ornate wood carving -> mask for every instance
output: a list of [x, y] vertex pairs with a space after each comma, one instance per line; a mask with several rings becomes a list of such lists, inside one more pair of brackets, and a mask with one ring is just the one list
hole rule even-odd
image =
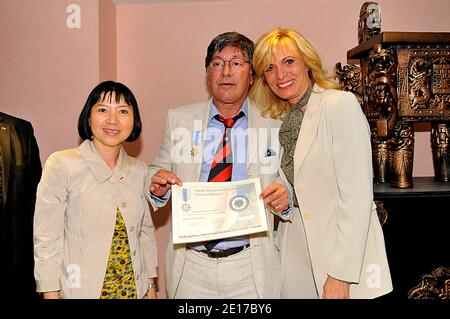
[[398, 58], [399, 64], [398, 69], [399, 95], [398, 100], [399, 114], [404, 120], [419, 121], [423, 121], [446, 120], [450, 119], [450, 45], [448, 50], [426, 49], [398, 50]]
[[381, 13], [380, 8], [377, 2], [365, 2], [362, 6], [360, 12], [358, 24], [358, 43], [360, 44], [380, 33], [381, 27]]
[[368, 82], [366, 87], [367, 101], [365, 107], [369, 121], [374, 122], [377, 128], [377, 135], [381, 138], [389, 138], [392, 136], [398, 113], [397, 106], [397, 94], [396, 89], [397, 85], [396, 74], [396, 70], [397, 64], [395, 58], [395, 53], [389, 49], [383, 49], [381, 44], [376, 44], [369, 55], [367, 65]]
[[409, 291], [408, 296], [409, 299], [450, 299], [450, 268], [441, 266], [436, 268], [429, 274], [425, 274], [421, 276], [420, 283]]
[[376, 207], [378, 218], [380, 222], [381, 226], [383, 226], [386, 222], [388, 218], [388, 214], [386, 209], [384, 207], [383, 203], [380, 201], [374, 201], [374, 202], [376, 205]]
[[372, 154], [374, 177], [374, 183], [383, 183], [388, 182], [388, 163], [389, 153], [388, 144], [386, 139], [381, 139], [377, 136], [376, 129], [372, 129]]
[[432, 123], [431, 135], [430, 137], [432, 148], [434, 169], [435, 173], [435, 180], [442, 182], [450, 181], [450, 123]]
[[414, 131], [413, 124], [408, 122], [398, 122], [395, 126], [393, 138], [388, 141], [389, 155], [388, 164], [389, 162], [390, 182], [391, 186], [401, 188], [408, 188], [413, 187], [412, 178], [414, 143]]
[[359, 100], [370, 125], [372, 133], [372, 145], [375, 182], [390, 182], [391, 186], [402, 188], [412, 187], [412, 175], [414, 140], [413, 122], [431, 121], [435, 132], [431, 136], [435, 169], [435, 180], [450, 182], [449, 161], [449, 143], [444, 141], [443, 135], [448, 136], [448, 126], [443, 127], [440, 123], [450, 123], [450, 33], [440, 32], [381, 32], [381, 18], [380, 9], [377, 2], [365, 2], [361, 8], [358, 24], [358, 41], [359, 45], [347, 52], [347, 58], [360, 60], [360, 66], [335, 64], [335, 74], [345, 90], [353, 92]]
[[359, 102], [362, 103], [363, 94], [362, 79], [361, 67], [357, 65], [346, 65], [342, 66], [340, 62], [335, 64], [334, 70], [335, 74], [344, 91], [349, 91], [355, 94]]

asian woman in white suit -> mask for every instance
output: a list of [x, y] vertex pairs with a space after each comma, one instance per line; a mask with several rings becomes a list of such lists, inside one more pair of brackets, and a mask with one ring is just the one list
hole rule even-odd
[[353, 94], [339, 90], [339, 85], [331, 81], [322, 67], [319, 55], [306, 38], [293, 29], [279, 28], [263, 34], [256, 44], [253, 62], [256, 76], [251, 94], [261, 108], [262, 113], [284, 120], [280, 130], [280, 143], [283, 148], [280, 172], [291, 187], [292, 213], [280, 223], [279, 229], [282, 258], [282, 289], [284, 298], [374, 298], [392, 291], [392, 286], [382, 230], [373, 200], [370, 128], [357, 100]]
[[56, 152], [47, 159], [38, 189], [34, 221], [34, 237], [35, 275], [37, 290], [46, 299], [117, 299], [156, 298], [157, 254], [155, 234], [149, 207], [144, 196], [144, 183], [148, 168], [144, 162], [128, 155], [123, 146], [124, 141], [134, 142], [141, 134], [141, 121], [137, 101], [129, 88], [118, 82], [106, 81], [97, 85], [90, 93], [79, 117], [78, 132], [83, 141], [78, 147]]

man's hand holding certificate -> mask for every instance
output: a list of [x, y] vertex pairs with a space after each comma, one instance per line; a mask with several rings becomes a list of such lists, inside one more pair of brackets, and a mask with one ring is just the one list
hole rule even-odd
[[172, 213], [173, 243], [186, 243], [211, 240], [251, 234], [268, 230], [263, 200], [259, 198], [261, 187], [259, 178], [239, 181], [210, 183], [212, 182], [184, 182], [182, 186], [172, 185]]

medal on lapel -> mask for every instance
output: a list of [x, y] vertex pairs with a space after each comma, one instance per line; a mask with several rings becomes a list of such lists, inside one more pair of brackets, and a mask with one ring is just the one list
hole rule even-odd
[[201, 138], [201, 131], [194, 131], [192, 134], [192, 145], [193, 145], [190, 153], [192, 157], [195, 157], [198, 153], [198, 152], [197, 148], [200, 142]]

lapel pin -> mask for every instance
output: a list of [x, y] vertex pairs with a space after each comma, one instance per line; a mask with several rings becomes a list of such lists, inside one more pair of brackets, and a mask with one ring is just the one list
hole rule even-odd
[[190, 153], [192, 157], [195, 157], [198, 153], [198, 149], [197, 151], [196, 146], [200, 144], [201, 138], [201, 132], [199, 131], [194, 131], [192, 134], [192, 144], [194, 145], [192, 148]]

